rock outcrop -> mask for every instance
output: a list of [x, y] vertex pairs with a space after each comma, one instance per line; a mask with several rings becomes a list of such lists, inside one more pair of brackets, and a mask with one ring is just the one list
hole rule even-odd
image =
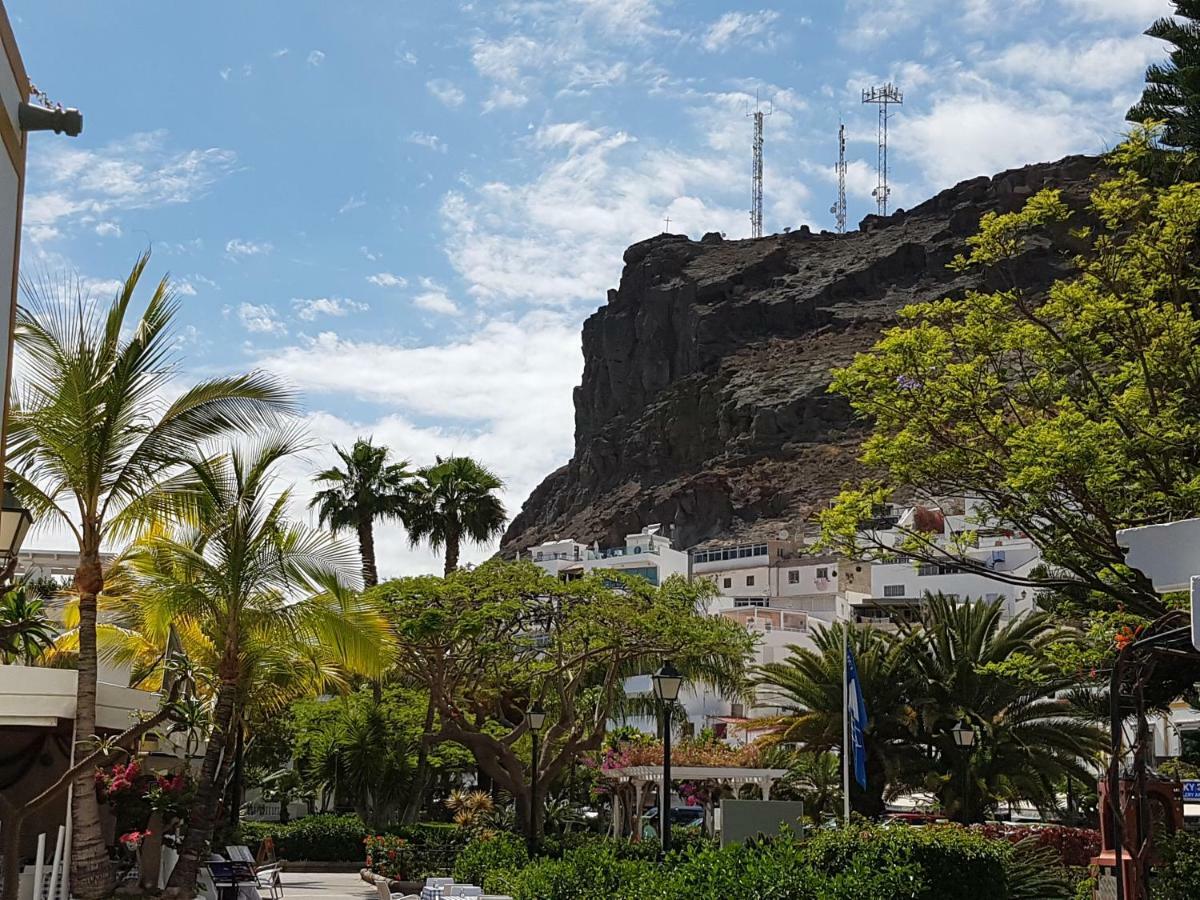
[[[759, 239], [728, 241], [713, 233], [698, 241], [665, 233], [627, 248], [620, 285], [583, 325], [583, 383], [575, 389], [575, 449], [573, 458], [535, 489], [505, 534], [502, 551], [521, 549], [557, 536], [611, 543], [651, 522], [671, 527], [677, 547], [716, 537], [768, 537], [786, 528], [797, 535], [815, 510], [857, 471], [856, 452], [865, 430], [842, 399], [827, 392], [831, 371], [871, 345], [904, 304], [957, 294], [982, 284], [982, 275], [954, 273], [946, 267], [986, 212], [1013, 210], [1043, 186], [1059, 188], [1070, 205], [1081, 207], [1100, 163], [1094, 158], [1077, 156], [962, 182], [914, 208], [885, 217], [867, 216], [857, 232], [841, 235], [798, 230]], [[1021, 259], [1021, 278], [1040, 289], [1070, 270], [1069, 256], [1040, 239]]]

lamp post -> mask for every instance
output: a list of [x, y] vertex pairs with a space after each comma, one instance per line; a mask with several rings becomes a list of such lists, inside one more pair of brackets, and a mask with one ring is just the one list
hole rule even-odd
[[969, 807], [968, 803], [969, 783], [969, 763], [975, 740], [976, 734], [974, 729], [964, 717], [951, 731], [956, 744], [962, 752], [963, 758], [963, 775], [962, 816], [964, 825], [969, 824]]
[[664, 733], [663, 780], [660, 796], [660, 827], [662, 850], [664, 856], [670, 849], [671, 738], [671, 719], [672, 705], [678, 698], [683, 679], [682, 675], [670, 661], [665, 661], [659, 670], [652, 676], [655, 695], [659, 702], [663, 713]]
[[546, 714], [539, 702], [535, 702], [527, 712], [527, 716], [532, 740], [531, 765], [531, 790], [529, 852], [531, 857], [535, 855], [538, 847], [538, 815], [540, 803], [538, 797], [538, 741], [539, 733], [545, 722]]
[[32, 516], [28, 509], [21, 507], [14, 496], [11, 482], [4, 482], [3, 499], [0, 508], [0, 572], [0, 583], [7, 582], [15, 570], [17, 562], [17, 555], [33, 522]]

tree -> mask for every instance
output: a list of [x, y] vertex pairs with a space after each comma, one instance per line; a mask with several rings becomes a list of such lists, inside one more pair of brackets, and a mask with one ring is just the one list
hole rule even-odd
[[1171, 46], [1168, 62], [1151, 64], [1146, 71], [1146, 86], [1140, 99], [1127, 113], [1126, 120], [1139, 124], [1149, 121], [1165, 121], [1164, 141], [1171, 146], [1193, 149], [1200, 148], [1200, 3], [1195, 0], [1172, 0], [1175, 10], [1174, 17], [1164, 17], [1157, 20], [1145, 31], [1146, 35], [1163, 41]]
[[[235, 744], [252, 704], [280, 707], [293, 696], [297, 670], [310, 672], [309, 685], [346, 680], [339, 671], [347, 668], [374, 676], [391, 660], [390, 630], [374, 605], [352, 592], [353, 551], [324, 534], [288, 520], [289, 490], [278, 488], [274, 474], [278, 464], [297, 449], [296, 433], [281, 431], [245, 445], [235, 444], [227, 454], [188, 463], [196, 512], [190, 524], [172, 529], [154, 528], [130, 551], [127, 578], [128, 592], [161, 628], [152, 643], [165, 642], [168, 624], [208, 646], [206, 659], [215, 673], [212, 725], [186, 833], [168, 886], [175, 895], [193, 897], [197, 873], [215, 825], [217, 810], [235, 753]], [[332, 655], [340, 662], [336, 668], [320, 667]]]
[[[977, 541], [977, 528], [1002, 527], [1025, 533], [1038, 545], [1047, 564], [1043, 578], [1013, 580], [1048, 588], [1083, 588], [1144, 617], [1157, 618], [1165, 606], [1144, 574], [1126, 567], [1117, 532], [1122, 528], [1197, 515], [1200, 510], [1200, 348], [1194, 263], [1200, 212], [1200, 184], [1184, 181], [1156, 188], [1137, 169], [1154, 154], [1152, 132], [1139, 130], [1109, 156], [1118, 173], [1096, 184], [1082, 222], [1077, 220], [1055, 189], [1039, 191], [1017, 212], [987, 215], [954, 268], [981, 271], [1002, 288], [907, 307], [874, 348], [834, 375], [833, 385], [873, 427], [860, 456], [881, 478], [846, 490], [821, 518], [825, 542], [853, 555], [897, 552], [883, 537], [862, 528], [874, 505], [904, 490], [933, 505], [948, 497], [980, 498], [973, 524], [957, 536], [960, 546], [945, 546], [915, 528], [903, 531], [902, 550], [919, 558], [1007, 578], [961, 556], [960, 547]], [[1044, 295], [1028, 290], [1021, 276], [1023, 253], [1035, 250], [1075, 254], [1077, 275], [1056, 281]]]
[[413, 547], [426, 540], [435, 551], [445, 548], [445, 572], [447, 576], [457, 568], [462, 542], [467, 541], [483, 544], [498, 536], [502, 531], [506, 518], [505, 508], [497, 493], [505, 486], [501, 479], [478, 462], [468, 457], [452, 456], [420, 469], [412, 486], [407, 511], [406, 523]]
[[[1002, 621], [1003, 601], [959, 601], [939, 594], [924, 596], [919, 624], [904, 628], [911, 638], [905, 644], [915, 676], [909, 683], [909, 703], [917, 714], [919, 739], [936, 753], [937, 766], [924, 785], [936, 791], [943, 809], [964, 821], [978, 821], [1001, 800], [1027, 800], [1045, 811], [1057, 810], [1056, 789], [1068, 776], [1080, 784], [1094, 780], [1102, 753], [1108, 748], [1107, 734], [1071, 701], [1075, 681], [1055, 669], [1045, 651], [1062, 633], [1048, 613], [1036, 613]], [[952, 731], [962, 721], [975, 730], [975, 743], [969, 755], [957, 746]]]
[[31, 593], [23, 584], [6, 590], [0, 598], [0, 663], [7, 664], [18, 661], [29, 665], [43, 652], [53, 646], [56, 630], [46, 612], [45, 601], [40, 597]]
[[353, 529], [357, 537], [362, 561], [363, 586], [369, 588], [378, 584], [375, 554], [373, 526], [376, 519], [402, 521], [407, 483], [412, 476], [406, 461], [388, 463], [389, 451], [387, 447], [373, 445], [371, 439], [358, 438], [349, 452], [335, 445], [334, 449], [345, 465], [344, 469], [332, 467], [317, 474], [313, 480], [329, 485], [317, 492], [308, 505], [317, 509], [320, 524], [328, 526], [335, 535], [343, 529]]
[[869, 720], [864, 730], [867, 784], [865, 791], [851, 783], [851, 806], [858, 813], [873, 818], [883, 814], [888, 787], [911, 784], [918, 780], [923, 764], [917, 738], [915, 711], [909, 702], [911, 670], [906, 642], [873, 628], [840, 623], [813, 631], [814, 648], [794, 646], [787, 660], [758, 666], [754, 678], [760, 704], [780, 707], [780, 713], [764, 717], [762, 725], [772, 729], [774, 742], [797, 743], [817, 753], [843, 748], [843, 645], [844, 629], [855, 658]]
[[[580, 753], [598, 748], [628, 676], [652, 672], [668, 657], [694, 680], [704, 680], [728, 694], [740, 694], [743, 668], [754, 639], [727, 618], [706, 616], [698, 607], [712, 587], [673, 578], [657, 588], [644, 580], [611, 572], [570, 582], [559, 581], [528, 562], [512, 563], [492, 560], [475, 569], [454, 571], [445, 578], [423, 577], [386, 582], [373, 592], [391, 608], [391, 617], [404, 648], [396, 664], [409, 680], [427, 685], [437, 717], [437, 729], [423, 737], [430, 746], [452, 741], [470, 750], [480, 770], [514, 798], [521, 827], [529, 835], [532, 809], [543, 803], [550, 785]], [[541, 737], [535, 794], [528, 771], [526, 710], [537, 701], [548, 713]]]
[[[72, 584], [80, 602], [76, 728], [80, 741], [90, 742], [95, 732], [97, 668], [95, 631], [97, 599], [104, 587], [99, 551], [103, 543], [131, 535], [148, 519], [185, 514], [192, 502], [190, 487], [176, 478], [181, 458], [215, 436], [258, 430], [294, 407], [293, 394], [272, 377], [258, 372], [208, 380], [182, 391], [174, 400], [166, 399], [174, 377], [172, 325], [178, 305], [165, 277], [154, 289], [141, 316], [133, 319], [128, 310], [149, 258], [142, 255], [106, 310], [76, 287], [73, 296], [61, 296], [54, 286], [24, 285], [27, 303], [18, 310], [15, 336], [25, 376], [15, 390], [8, 437], [9, 477], [18, 495], [38, 520], [58, 522], [72, 532], [81, 558]], [[113, 874], [102, 835], [91, 771], [78, 772], [72, 802], [73, 838], [71, 868], [72, 893], [84, 900], [98, 900], [112, 892]]]

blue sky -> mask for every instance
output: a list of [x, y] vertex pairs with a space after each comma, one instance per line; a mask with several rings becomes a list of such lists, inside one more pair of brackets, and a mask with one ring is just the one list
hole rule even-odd
[[[749, 234], [751, 125], [745, 114], [758, 94], [774, 108], [766, 123], [765, 228], [831, 227], [837, 123], [848, 123], [850, 224], [873, 209], [875, 117], [860, 101], [861, 88], [891, 79], [906, 92], [891, 129], [894, 206], [909, 206], [962, 179], [1073, 152], [1097, 152], [1117, 141], [1146, 64], [1163, 53], [1141, 30], [1170, 7], [1166, 0], [757, 0], [432, 0], [428, 2], [277, 0], [191, 4], [138, 0], [7, 0], [31, 79], [55, 100], [84, 111], [86, 131], [77, 139], [38, 134], [31, 139], [23, 256], [26, 274], [67, 269], [104, 297], [140, 251], [151, 247], [154, 273], [170, 272], [182, 297], [180, 355], [189, 375], [268, 367], [303, 389], [315, 450], [290, 473], [300, 479], [329, 459], [328, 443], [368, 433], [419, 463], [449, 452], [474, 454], [503, 474], [513, 515], [536, 482], [570, 457], [573, 429], [571, 390], [580, 374], [579, 326], [618, 282], [623, 247], [660, 231], [669, 214], [672, 232]], [[432, 554], [408, 548], [399, 528], [385, 528], [379, 539], [383, 574], [439, 569]]]

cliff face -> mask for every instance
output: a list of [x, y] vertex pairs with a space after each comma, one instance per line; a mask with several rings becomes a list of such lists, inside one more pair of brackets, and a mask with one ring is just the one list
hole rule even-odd
[[[583, 383], [575, 389], [575, 449], [573, 458], [536, 487], [504, 537], [502, 551], [524, 548], [558, 536], [609, 544], [651, 522], [673, 527], [677, 547], [716, 537], [768, 537], [785, 528], [798, 535], [805, 520], [857, 472], [856, 449], [865, 431], [843, 400], [826, 392], [832, 370], [871, 346], [901, 306], [982, 286], [980, 274], [959, 275], [945, 268], [988, 210], [1011, 211], [1042, 187], [1058, 187], [1072, 207], [1082, 206], [1098, 161], [1078, 156], [963, 182], [908, 211], [881, 218], [868, 215], [857, 232], [840, 235], [802, 230], [752, 240], [726, 241], [712, 234], [698, 242], [667, 233], [629, 247], [619, 287], [583, 325]], [[1037, 242], [1021, 261], [1022, 278], [1037, 289], [1070, 271], [1069, 258]]]

